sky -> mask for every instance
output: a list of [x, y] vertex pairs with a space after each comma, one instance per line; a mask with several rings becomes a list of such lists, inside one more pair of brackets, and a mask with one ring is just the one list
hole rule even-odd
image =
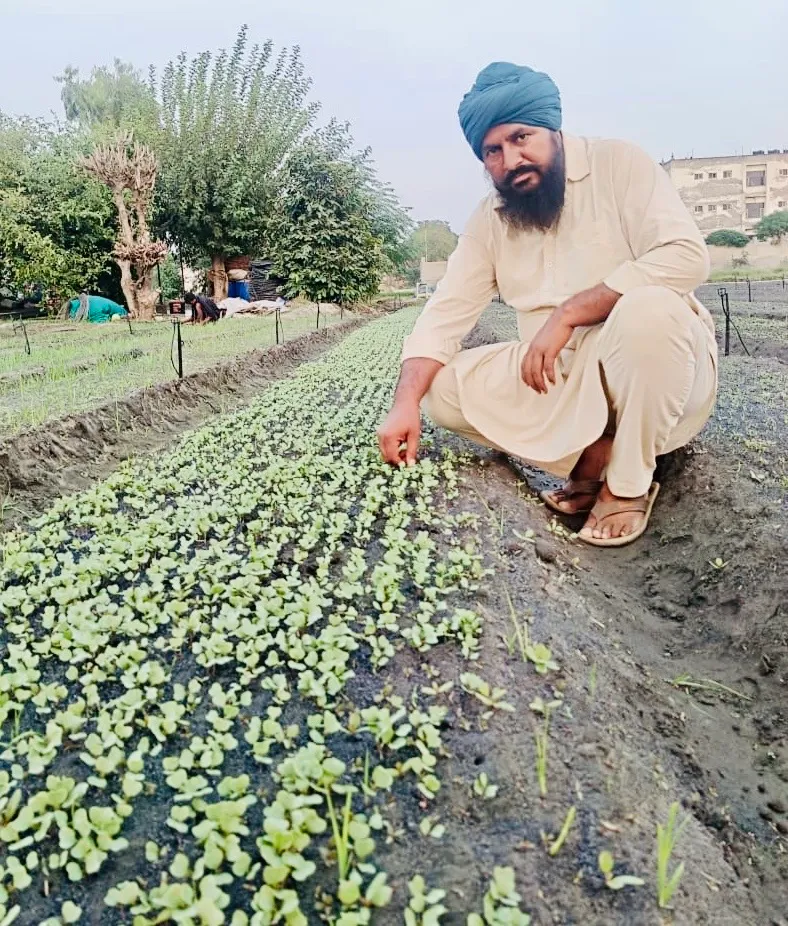
[[549, 72], [562, 90], [565, 130], [578, 134], [629, 139], [645, 148], [655, 159], [740, 153], [759, 148], [788, 148], [788, 76], [788, 1], [779, 0], [664, 0], [647, 4], [639, 0], [549, 0], [527, 3], [521, 0], [220, 0], [0, 0], [0, 110], [13, 114], [60, 115], [59, 87], [52, 78], [70, 64], [85, 73], [118, 57], [146, 70], [149, 64], [161, 66], [183, 49], [190, 55], [231, 45], [239, 27], [247, 22], [253, 42], [271, 39], [278, 45], [299, 45], [324, 115], [350, 121], [359, 147], [371, 146], [381, 178], [391, 183], [415, 219], [444, 219], [459, 231], [488, 186], [481, 167], [464, 141], [456, 116], [457, 106], [480, 69], [493, 60], [509, 60]]

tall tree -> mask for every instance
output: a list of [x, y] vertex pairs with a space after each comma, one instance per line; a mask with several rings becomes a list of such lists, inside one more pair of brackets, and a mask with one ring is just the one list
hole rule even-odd
[[155, 156], [149, 148], [132, 141], [131, 135], [121, 135], [113, 143], [98, 145], [91, 155], [81, 161], [83, 168], [108, 187], [118, 212], [119, 234], [113, 253], [121, 272], [121, 283], [131, 317], [149, 320], [153, 318], [158, 292], [153, 286], [153, 269], [166, 254], [167, 248], [163, 242], [151, 240], [149, 214], [156, 180], [157, 164]]
[[317, 144], [306, 146], [293, 155], [288, 162], [281, 200], [271, 227], [271, 253], [276, 274], [287, 279], [286, 290], [289, 296], [303, 295], [314, 302], [355, 303], [376, 292], [385, 263], [381, 239], [373, 235], [363, 178], [356, 164], [334, 158]]
[[298, 47], [275, 52], [272, 41], [249, 48], [246, 27], [242, 28], [231, 52], [205, 53], [190, 61], [182, 54], [165, 68], [158, 88], [161, 126], [155, 146], [161, 162], [160, 182], [156, 200], [156, 223], [166, 237], [178, 243], [188, 260], [204, 254], [210, 256], [215, 297], [226, 296], [227, 282], [224, 265], [227, 256], [253, 254], [262, 249], [266, 236], [266, 219], [278, 188], [279, 177], [287, 156], [298, 146], [315, 119], [319, 106], [306, 100], [312, 81], [306, 76]]
[[152, 88], [140, 72], [128, 63], [116, 58], [111, 68], [106, 66], [93, 68], [88, 78], [81, 78], [78, 68], [70, 66], [55, 80], [62, 85], [61, 98], [66, 118], [72, 124], [104, 136], [117, 135], [119, 130], [134, 131], [143, 141], [155, 127], [157, 119], [157, 104]]
[[0, 113], [0, 286], [19, 291], [34, 282], [41, 282], [52, 297], [59, 298], [96, 285], [108, 269], [115, 227], [111, 200], [105, 189], [76, 167], [81, 141], [71, 133], [39, 120], [14, 119]]

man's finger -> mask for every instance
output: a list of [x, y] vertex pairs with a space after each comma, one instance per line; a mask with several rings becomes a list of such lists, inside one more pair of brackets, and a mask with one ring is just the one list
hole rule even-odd
[[544, 371], [550, 382], [554, 385], [556, 384], [555, 369], [555, 363], [557, 354], [551, 352], [545, 355], [544, 364]]
[[536, 390], [541, 394], [546, 392], [546, 388], [543, 375], [544, 361], [544, 354], [540, 351], [535, 353], [532, 370], [533, 381], [534, 381]]
[[420, 437], [420, 428], [413, 428], [408, 433], [407, 438], [405, 458], [406, 465], [412, 466], [416, 463]]
[[532, 350], [530, 346], [522, 362], [521, 373], [523, 379], [527, 386], [533, 389], [533, 384], [531, 376], [531, 368]]
[[383, 460], [392, 465], [396, 465], [401, 461], [400, 450], [401, 439], [390, 433], [386, 433], [379, 436], [379, 443]]

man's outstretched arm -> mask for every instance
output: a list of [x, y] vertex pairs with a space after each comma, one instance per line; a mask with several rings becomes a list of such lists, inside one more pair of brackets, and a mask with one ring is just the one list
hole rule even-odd
[[444, 364], [434, 359], [418, 357], [405, 360], [402, 365], [401, 372], [391, 409], [378, 430], [378, 441], [382, 458], [386, 462], [393, 465], [413, 465], [416, 461], [420, 437], [421, 424], [420, 419], [420, 404], [430, 387], [435, 377]]
[[382, 458], [391, 465], [412, 464], [416, 461], [420, 432], [419, 407], [439, 370], [451, 361], [460, 349], [462, 340], [473, 327], [486, 306], [490, 303], [498, 288], [491, 253], [488, 208], [484, 202], [472, 216], [449, 261], [446, 273], [437, 290], [425, 306], [403, 348], [401, 373], [391, 410], [377, 432]]

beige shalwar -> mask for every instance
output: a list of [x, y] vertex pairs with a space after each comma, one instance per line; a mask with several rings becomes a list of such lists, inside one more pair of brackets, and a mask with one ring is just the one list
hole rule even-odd
[[[530, 462], [558, 476], [567, 477], [582, 452], [612, 424], [616, 436], [606, 478], [613, 494], [630, 498], [647, 492], [657, 456], [684, 445], [702, 429], [715, 402], [717, 352], [712, 317], [691, 293], [708, 275], [708, 257], [703, 239], [662, 168], [637, 147], [621, 141], [585, 139], [564, 134], [567, 183], [564, 209], [557, 227], [547, 233], [514, 231], [499, 217], [497, 193], [485, 198], [472, 216], [434, 296], [429, 300], [404, 346], [403, 359], [429, 357], [444, 364], [425, 399], [426, 411], [438, 424]], [[570, 297], [601, 282], [622, 295], [605, 324], [576, 329], [557, 364], [557, 383], [543, 396], [526, 386], [519, 371], [530, 342], [554, 309]], [[496, 293], [517, 312], [519, 340], [462, 351], [459, 345]]]

